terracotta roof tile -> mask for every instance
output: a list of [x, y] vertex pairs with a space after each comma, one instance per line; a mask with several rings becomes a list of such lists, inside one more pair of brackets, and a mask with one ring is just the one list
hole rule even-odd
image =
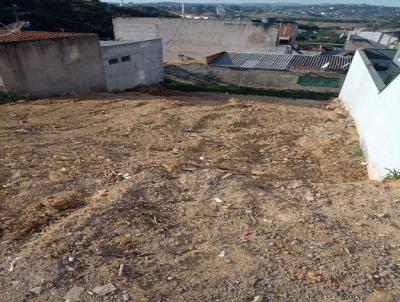
[[9, 43], [27, 41], [47, 40], [52, 39], [61, 39], [77, 37], [84, 37], [93, 36], [93, 34], [76, 33], [60, 32], [55, 32], [33, 31], [26, 31], [10, 33], [0, 30], [0, 43]]

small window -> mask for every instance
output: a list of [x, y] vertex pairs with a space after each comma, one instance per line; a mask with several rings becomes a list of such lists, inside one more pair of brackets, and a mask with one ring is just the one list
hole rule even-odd
[[117, 58], [112, 58], [114, 59], [109, 59], [108, 63], [109, 61], [109, 65], [111, 65], [119, 63], [119, 59]]
[[124, 62], [132, 60], [131, 59], [131, 57], [129, 56], [125, 56], [121, 58], [121, 62]]

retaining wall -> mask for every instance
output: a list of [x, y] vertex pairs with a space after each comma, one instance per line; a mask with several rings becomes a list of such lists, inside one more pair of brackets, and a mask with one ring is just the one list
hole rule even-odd
[[[301, 90], [310, 91], [339, 93], [341, 85], [343, 82], [345, 75], [340, 73], [319, 72], [289, 71], [276, 71], [264, 70], [228, 68], [202, 64], [184, 64], [180, 65], [173, 65], [166, 68], [166, 73], [174, 74], [181, 77], [185, 77], [189, 78], [191, 76], [195, 79], [197, 77], [208, 79], [218, 82], [243, 86], [262, 88]], [[330, 87], [319, 87], [298, 85], [298, 81], [300, 76], [311, 76], [317, 78], [335, 78], [340, 80], [339, 87], [334, 88]]]
[[363, 51], [358, 50], [355, 55], [339, 97], [351, 114], [356, 124], [362, 146], [367, 159], [369, 178], [376, 180], [383, 180], [388, 174], [388, 169], [396, 169], [400, 171], [400, 125], [399, 121], [400, 111], [400, 76], [387, 86], [383, 82], [378, 74], [370, 63]]

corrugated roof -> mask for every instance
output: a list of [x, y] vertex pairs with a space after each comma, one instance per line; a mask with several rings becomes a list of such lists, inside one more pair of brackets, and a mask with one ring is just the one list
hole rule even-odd
[[256, 69], [280, 70], [288, 70], [290, 62], [294, 55], [286, 54], [262, 53], [238, 52], [226, 52], [222, 54], [211, 63], [211, 65], [227, 67], [245, 68]]
[[352, 58], [347, 57], [333, 56], [314, 56], [294, 55], [294, 58], [291, 63], [291, 69], [313, 70], [317, 70], [321, 69], [324, 65], [328, 65], [324, 70], [331, 71], [344, 71], [348, 69], [351, 62]]
[[345, 71], [349, 68], [352, 58], [336, 56], [315, 56], [286, 54], [277, 54], [261, 52], [257, 53], [251, 52], [224, 52], [209, 64], [216, 66], [238, 68], [274, 70], [278, 70], [285, 71], [293, 69], [310, 70], [319, 70], [328, 63], [330, 64], [324, 69], [328, 71], [340, 72]]
[[60, 32], [55, 32], [33, 31], [28, 31], [16, 32], [10, 33], [6, 31], [0, 31], [0, 43], [9, 43], [27, 41], [45, 40], [54, 39], [61, 39], [77, 37], [86, 37], [93, 36], [93, 34], [76, 33]]

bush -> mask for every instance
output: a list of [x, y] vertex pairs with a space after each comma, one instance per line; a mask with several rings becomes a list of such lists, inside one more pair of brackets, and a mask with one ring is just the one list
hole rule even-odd
[[220, 85], [216, 84], [212, 85], [195, 84], [191, 84], [180, 82], [173, 80], [169, 79], [165, 79], [165, 87], [169, 89], [174, 90], [189, 92], [206, 92], [227, 93], [249, 95], [256, 95], [277, 97], [299, 99], [327, 100], [337, 97], [337, 93], [323, 92], [304, 91], [298, 90], [285, 90], [269, 89], [249, 87], [232, 85]]
[[19, 100], [23, 99], [25, 99], [12, 93], [2, 92], [0, 90], [0, 104], [15, 102]]

